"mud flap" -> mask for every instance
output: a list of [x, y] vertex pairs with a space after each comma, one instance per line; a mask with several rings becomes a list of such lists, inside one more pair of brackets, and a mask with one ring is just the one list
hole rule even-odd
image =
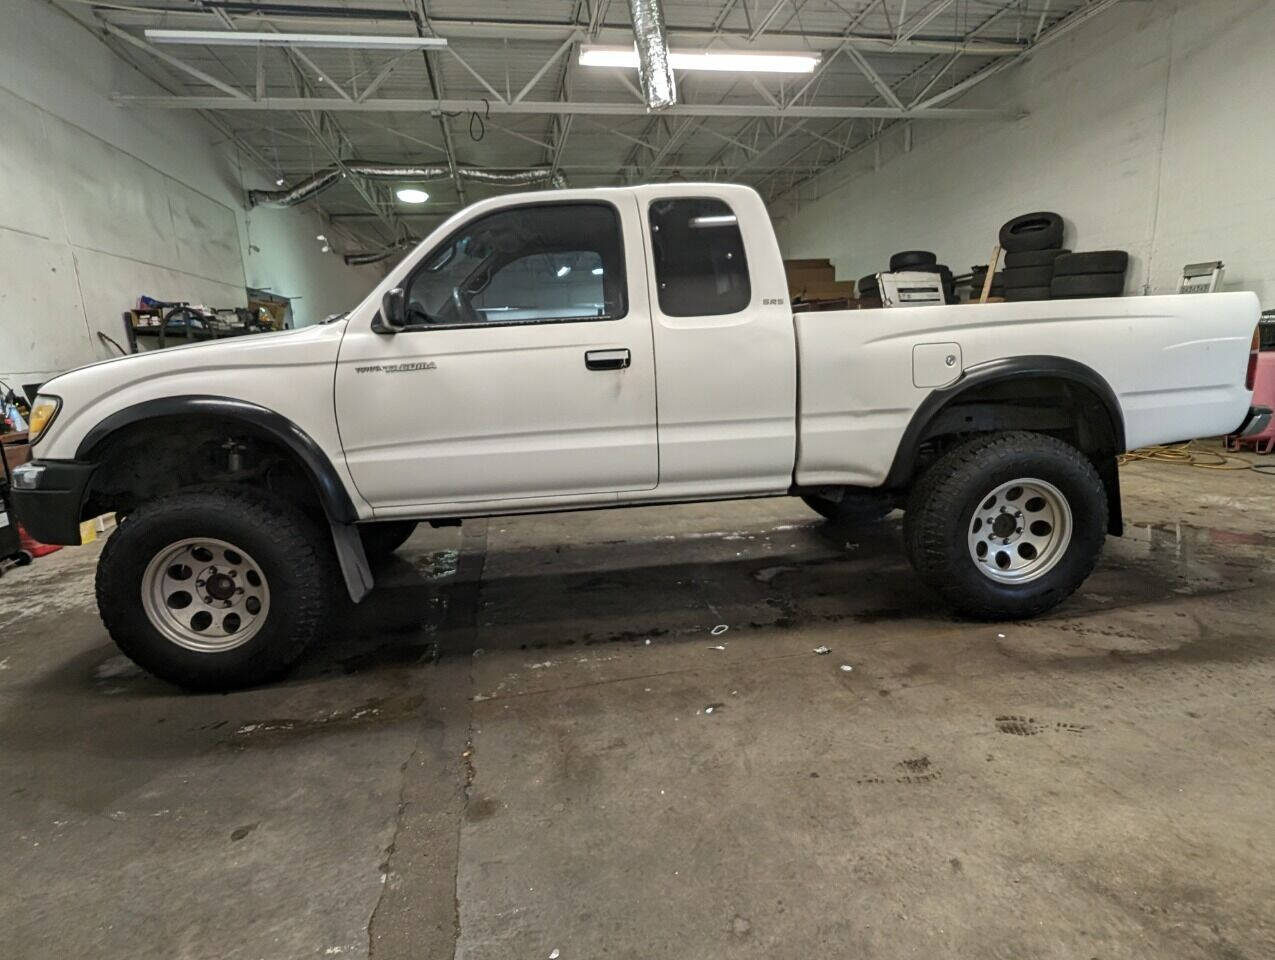
[[358, 603], [371, 591], [374, 581], [357, 526], [353, 524], [334, 523], [330, 523], [334, 545], [343, 577], [352, 602]]

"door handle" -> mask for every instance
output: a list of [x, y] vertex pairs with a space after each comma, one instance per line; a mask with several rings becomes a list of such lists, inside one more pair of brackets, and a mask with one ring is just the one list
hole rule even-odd
[[585, 363], [587, 368], [591, 370], [618, 370], [628, 368], [631, 363], [631, 354], [629, 349], [609, 349], [607, 350], [593, 350], [585, 352]]

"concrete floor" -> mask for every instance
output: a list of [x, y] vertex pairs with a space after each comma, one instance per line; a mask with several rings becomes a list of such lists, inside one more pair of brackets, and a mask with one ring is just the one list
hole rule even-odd
[[874, 533], [837, 531], [787, 500], [512, 519], [419, 534], [378, 574], [380, 587], [286, 683], [228, 696], [187, 696], [139, 672], [110, 645], [91, 604], [96, 546], [62, 551], [0, 581], [0, 954], [7, 958], [462, 958], [468, 960], [688, 957], [1261, 958], [1275, 957], [1275, 537], [1275, 478], [1140, 463], [1124, 469], [1129, 536], [1110, 542], [1100, 569], [1073, 600], [1039, 621], [998, 626], [956, 621], [914, 577], [900, 555], [896, 522]]

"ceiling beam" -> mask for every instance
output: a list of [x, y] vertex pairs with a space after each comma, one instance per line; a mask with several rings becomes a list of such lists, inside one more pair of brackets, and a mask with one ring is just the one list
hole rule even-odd
[[[512, 103], [465, 99], [377, 98], [362, 102], [330, 97], [269, 98], [258, 100], [229, 97], [157, 96], [114, 94], [112, 100], [119, 105], [137, 108], [236, 111], [284, 111], [315, 110], [323, 112], [359, 112], [442, 113], [489, 110], [493, 114], [628, 116], [648, 116], [644, 104], [627, 102], [547, 101]], [[855, 117], [947, 121], [1006, 121], [1020, 119], [1026, 114], [1017, 109], [951, 108], [936, 109], [922, 105], [912, 109], [882, 106], [777, 106], [769, 104], [680, 103], [661, 110], [661, 116], [811, 118], [837, 119]]]
[[[831, 51], [846, 42], [867, 53], [900, 54], [954, 53], [958, 49], [981, 56], [1013, 56], [1025, 50], [1026, 42], [1010, 40], [973, 40], [952, 36], [926, 36], [897, 41], [893, 34], [839, 33], [768, 28], [765, 33], [766, 50]], [[467, 38], [561, 42], [578, 29], [578, 25], [567, 21], [489, 20], [430, 16], [430, 22], [436, 36], [448, 39]], [[752, 30], [668, 26], [669, 45], [703, 46], [712, 40], [725, 41], [730, 48], [747, 48]], [[128, 4], [126, 9], [101, 8], [118, 25], [138, 22], [138, 15], [149, 16], [163, 15], [167, 21], [184, 16], [204, 18], [216, 7], [206, 1], [204, 10], [138, 2]], [[331, 7], [344, 26], [363, 23], [375, 27], [377, 36], [386, 34], [388, 18], [356, 7]], [[606, 45], [632, 44], [632, 28], [627, 24], [610, 26], [599, 25], [589, 41]], [[318, 18], [283, 8], [267, 10], [263, 15], [281, 22], [331, 22], [331, 18]], [[410, 27], [410, 11], [406, 11], [389, 30], [396, 33], [405, 26]], [[234, 11], [240, 17], [249, 11]]]

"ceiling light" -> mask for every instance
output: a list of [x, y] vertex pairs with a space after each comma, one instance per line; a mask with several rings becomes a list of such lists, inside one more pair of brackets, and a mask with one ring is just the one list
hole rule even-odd
[[322, 253], [329, 253], [331, 249], [329, 245], [325, 243], [322, 247], [321, 250]]
[[447, 47], [445, 38], [350, 34], [322, 34], [203, 30], [145, 29], [145, 37], [155, 43], [249, 46], [322, 47], [347, 49], [414, 50]]
[[564, 265], [559, 267], [556, 273], [556, 277], [560, 278], [564, 277], [571, 272], [571, 267], [568, 265]]
[[[669, 52], [669, 64], [673, 69], [736, 72], [789, 73], [810, 74], [822, 58], [817, 54], [777, 52], [717, 50], [707, 51], [674, 51]], [[582, 46], [578, 61], [583, 66], [638, 68], [638, 57], [635, 47]]]
[[604, 267], [596, 267], [591, 270], [592, 275], [597, 276], [603, 275], [604, 271]]
[[285, 178], [279, 177], [275, 179], [276, 186], [282, 186], [285, 182]]
[[327, 237], [323, 234], [318, 234], [320, 235], [316, 235], [316, 240], [321, 241], [326, 241]]
[[414, 188], [402, 188], [396, 191], [396, 195], [400, 201], [411, 204], [420, 204], [425, 202], [429, 199], [429, 194], [422, 190]]

